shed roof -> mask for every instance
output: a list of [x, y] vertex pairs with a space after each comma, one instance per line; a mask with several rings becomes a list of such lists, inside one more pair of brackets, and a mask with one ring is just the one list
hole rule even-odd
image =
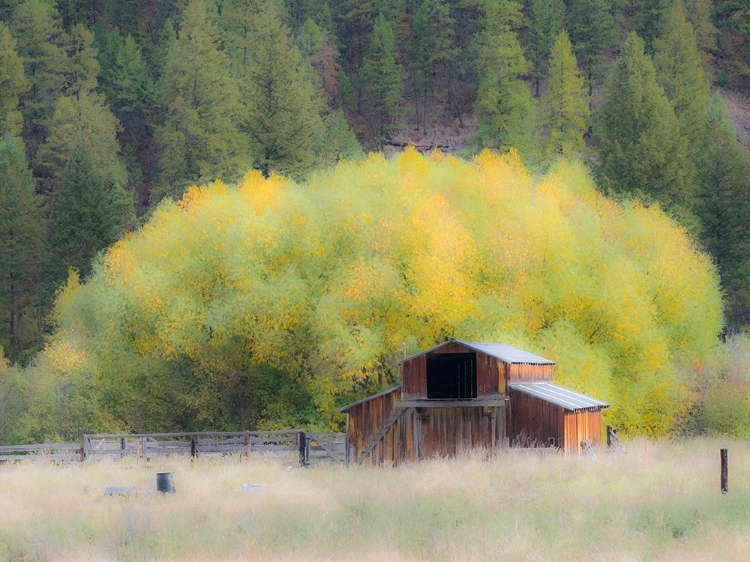
[[508, 386], [513, 389], [546, 401], [572, 411], [576, 411], [607, 408], [611, 405], [588, 396], [553, 384], [549, 382], [509, 382]]
[[456, 339], [452, 339], [420, 352], [402, 360], [400, 364], [413, 358], [436, 350], [443, 346], [452, 343], [457, 343], [495, 358], [507, 363], [514, 364], [552, 365], [556, 364], [550, 360], [519, 349], [506, 344], [496, 343], [470, 342]]

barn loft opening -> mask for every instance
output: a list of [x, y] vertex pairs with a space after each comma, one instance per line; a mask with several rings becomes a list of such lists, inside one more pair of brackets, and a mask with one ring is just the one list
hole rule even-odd
[[477, 397], [477, 386], [476, 353], [439, 353], [427, 357], [427, 399], [468, 399]]

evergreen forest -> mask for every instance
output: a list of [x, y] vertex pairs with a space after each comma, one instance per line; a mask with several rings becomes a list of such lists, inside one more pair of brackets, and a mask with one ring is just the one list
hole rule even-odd
[[81, 433], [307, 428], [341, 430], [339, 407], [397, 383], [397, 360], [449, 338], [508, 343], [556, 361], [555, 381], [613, 404], [605, 419], [627, 435], [750, 434], [750, 16], [747, 0], [0, 0], [0, 443], [76, 440]]

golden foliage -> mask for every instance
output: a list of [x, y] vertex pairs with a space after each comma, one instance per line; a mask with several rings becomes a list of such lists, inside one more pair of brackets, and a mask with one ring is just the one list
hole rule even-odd
[[[438, 153], [426, 159], [411, 148], [388, 162], [377, 154], [358, 164], [344, 163], [300, 186], [281, 177], [250, 172], [236, 188], [218, 183], [189, 189], [179, 203], [163, 203], [145, 228], [115, 245], [92, 280], [85, 285], [69, 284], [58, 300], [58, 319], [83, 315], [90, 353], [98, 358], [98, 367], [123, 394], [134, 381], [189, 371], [200, 384], [237, 385], [237, 375], [259, 364], [284, 372], [315, 396], [319, 418], [334, 427], [340, 420], [336, 406], [392, 378], [404, 342], [411, 353], [451, 336], [518, 345], [556, 360], [559, 382], [613, 403], [610, 420], [630, 432], [656, 435], [666, 432], [689, 395], [686, 378], [677, 367], [706, 357], [722, 326], [721, 303], [716, 273], [708, 258], [696, 249], [686, 234], [657, 209], [617, 203], [600, 195], [582, 165], [564, 161], [542, 178], [533, 178], [514, 152], [500, 156], [485, 151], [471, 163]], [[66, 332], [60, 331], [54, 353], [61, 355]], [[144, 360], [154, 374], [145, 373]], [[86, 298], [72, 298], [85, 290]]]

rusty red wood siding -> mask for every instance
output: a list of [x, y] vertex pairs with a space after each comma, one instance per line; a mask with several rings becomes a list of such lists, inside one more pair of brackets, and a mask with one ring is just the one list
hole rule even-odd
[[396, 401], [400, 395], [400, 388], [397, 387], [389, 393], [375, 397], [352, 407], [348, 411], [347, 442], [351, 454], [350, 461], [356, 463], [363, 451], [368, 449], [378, 434], [382, 431], [386, 424], [396, 414]]
[[581, 451], [581, 442], [588, 441], [595, 447], [600, 447], [602, 440], [602, 427], [601, 410], [594, 411], [565, 412], [565, 452], [577, 452]]
[[412, 358], [401, 363], [402, 395], [404, 399], [418, 399], [427, 397], [426, 364], [427, 359], [425, 353]]
[[563, 408], [510, 388], [510, 404], [507, 417], [508, 437], [511, 446], [547, 446], [551, 444], [559, 447], [563, 446], [565, 429]]
[[443, 456], [450, 457], [467, 453], [477, 448], [494, 449], [502, 445], [504, 434], [504, 413], [501, 407], [468, 407], [464, 408], [425, 408], [418, 412], [411, 408], [410, 423], [414, 424], [413, 432], [418, 436], [416, 451], [412, 453], [420, 459]]
[[507, 364], [506, 371], [506, 377], [508, 381], [552, 381], [554, 365], [548, 364], [543, 365], [525, 364]]

